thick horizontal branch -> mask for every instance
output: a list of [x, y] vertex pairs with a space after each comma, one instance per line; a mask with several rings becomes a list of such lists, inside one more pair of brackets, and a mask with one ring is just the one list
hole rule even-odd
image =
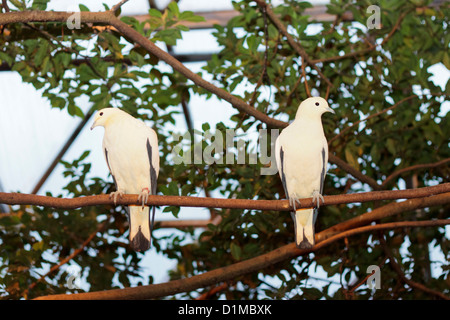
[[[286, 200], [259, 200], [214, 198], [202, 197], [150, 195], [146, 204], [153, 206], [169, 206], [192, 207], [243, 209], [286, 211], [290, 210], [289, 202]], [[446, 194], [445, 198], [450, 201], [450, 183], [443, 183], [435, 186], [403, 190], [376, 191], [350, 194], [324, 196], [324, 202], [321, 206], [351, 203], [358, 203], [375, 201], [405, 199], [421, 198], [441, 194]], [[0, 203], [11, 205], [29, 205], [49, 207], [63, 209], [75, 209], [83, 207], [99, 205], [113, 205], [114, 201], [107, 195], [102, 195], [88, 196], [73, 198], [58, 198], [47, 196], [17, 193], [4, 193], [0, 192]], [[138, 195], [126, 194], [117, 200], [117, 205], [139, 205]], [[300, 208], [312, 208], [314, 205], [311, 198], [300, 199]]]
[[373, 221], [377, 221], [384, 218], [389, 217], [413, 210], [434, 206], [441, 206], [450, 203], [450, 193], [447, 192], [430, 197], [411, 199], [401, 202], [393, 202], [375, 209], [371, 211], [338, 224], [328, 229], [327, 236], [334, 235], [346, 230], [368, 224]]
[[[129, 288], [66, 295], [64, 294], [45, 296], [37, 298], [39, 300], [83, 300], [118, 299], [122, 300], [127, 299], [149, 299], [167, 296], [182, 292], [188, 292], [199, 288], [217, 284], [264, 268], [281, 261], [293, 258], [299, 255], [304, 254], [310, 251], [306, 250], [297, 249], [294, 242], [266, 254], [225, 267], [213, 270], [190, 278], [175, 280], [165, 283]], [[450, 224], [450, 219], [443, 219], [441, 220], [396, 222], [355, 228], [331, 237], [319, 237], [316, 244], [311, 251], [314, 251], [321, 249], [341, 239], [363, 233], [397, 228], [442, 226]], [[328, 229], [318, 233], [319, 236], [327, 233]]]
[[[212, 285], [250, 273], [257, 271], [279, 262], [284, 261], [309, 252], [310, 251], [297, 249], [294, 243], [289, 244], [267, 253], [256, 257], [185, 279], [176, 280], [165, 283], [115, 290], [67, 295], [60, 295], [41, 297], [41, 299], [148, 299], [172, 295], [181, 292], [188, 292], [198, 288]], [[314, 251], [345, 237], [372, 230], [379, 230], [383, 228], [423, 226], [440, 225], [448, 224], [450, 220], [438, 220], [431, 222], [420, 222], [416, 221], [399, 223], [361, 227], [381, 218], [424, 207], [437, 206], [450, 203], [450, 193], [448, 192], [424, 198], [410, 199], [403, 202], [394, 202], [333, 226], [316, 234], [316, 241], [317, 245], [313, 247]], [[436, 192], [435, 186], [426, 188], [414, 189], [409, 191], [421, 190]], [[386, 192], [371, 192], [381, 194]], [[442, 185], [448, 187], [449, 183]]]

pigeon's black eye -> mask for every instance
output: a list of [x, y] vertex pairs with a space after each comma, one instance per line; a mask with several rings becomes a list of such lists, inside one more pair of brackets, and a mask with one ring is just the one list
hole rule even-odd
[[103, 112], [99, 112], [101, 113], [98, 115], [102, 116], [103, 114]]
[[318, 106], [319, 106], [319, 102], [316, 102], [315, 105]]

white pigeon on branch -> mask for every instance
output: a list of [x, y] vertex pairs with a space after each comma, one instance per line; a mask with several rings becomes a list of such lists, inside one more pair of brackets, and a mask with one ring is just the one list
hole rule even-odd
[[[295, 235], [295, 241], [298, 248], [311, 249], [315, 243], [314, 225], [317, 217], [320, 200], [324, 201], [322, 195], [328, 160], [328, 145], [325, 137], [321, 120], [322, 114], [326, 112], [336, 113], [329, 106], [326, 100], [320, 97], [312, 97], [303, 101], [298, 108], [295, 119], [289, 126], [284, 129], [276, 140], [275, 151], [277, 166], [281, 180], [293, 211], [291, 214], [294, 221]], [[296, 209], [299, 199], [312, 197], [317, 207], [310, 209]]]
[[152, 218], [150, 222], [150, 208], [144, 205], [148, 198], [149, 194], [155, 195], [159, 170], [159, 153], [157, 136], [154, 130], [149, 127], [142, 121], [117, 108], [105, 108], [96, 113], [91, 130], [99, 125], [104, 127], [103, 149], [105, 158], [110, 172], [113, 178], [117, 191], [111, 193], [110, 197], [114, 197], [114, 202], [124, 194], [139, 194], [139, 201], [142, 201], [142, 205], [128, 205], [128, 212], [130, 227], [129, 235], [131, 246], [135, 251], [144, 251], [149, 249], [151, 244], [151, 233], [153, 226], [155, 211], [153, 206]]

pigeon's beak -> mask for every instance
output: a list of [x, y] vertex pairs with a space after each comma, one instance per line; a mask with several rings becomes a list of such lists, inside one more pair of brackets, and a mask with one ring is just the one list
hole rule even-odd
[[327, 107], [326, 111], [330, 112], [334, 114], [335, 114], [335, 112], [331, 107]]
[[90, 130], [94, 130], [92, 129], [95, 128], [96, 126], [96, 121], [94, 121], [94, 122], [90, 128]]

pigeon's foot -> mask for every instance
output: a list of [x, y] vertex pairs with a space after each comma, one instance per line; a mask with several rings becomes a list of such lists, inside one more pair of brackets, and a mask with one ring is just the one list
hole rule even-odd
[[138, 201], [142, 201], [142, 208], [144, 208], [146, 202], [147, 202], [149, 195], [149, 188], [142, 188], [142, 190], [138, 197]]
[[316, 203], [316, 207], [319, 208], [320, 206], [320, 201], [321, 199], [323, 205], [325, 202], [324, 203], [324, 199], [323, 197], [317, 190], [313, 192], [312, 196], [312, 200], [313, 204]]
[[123, 196], [124, 192], [119, 190], [118, 191], [112, 192], [111, 192], [109, 196], [110, 200], [112, 198], [114, 199], [114, 203], [116, 206], [118, 196], [120, 199]]
[[299, 199], [299, 198], [294, 197], [290, 197], [289, 199], [289, 203], [291, 207], [292, 207], [295, 212], [296, 210], [296, 205], [297, 203], [299, 207], [301, 205]]

